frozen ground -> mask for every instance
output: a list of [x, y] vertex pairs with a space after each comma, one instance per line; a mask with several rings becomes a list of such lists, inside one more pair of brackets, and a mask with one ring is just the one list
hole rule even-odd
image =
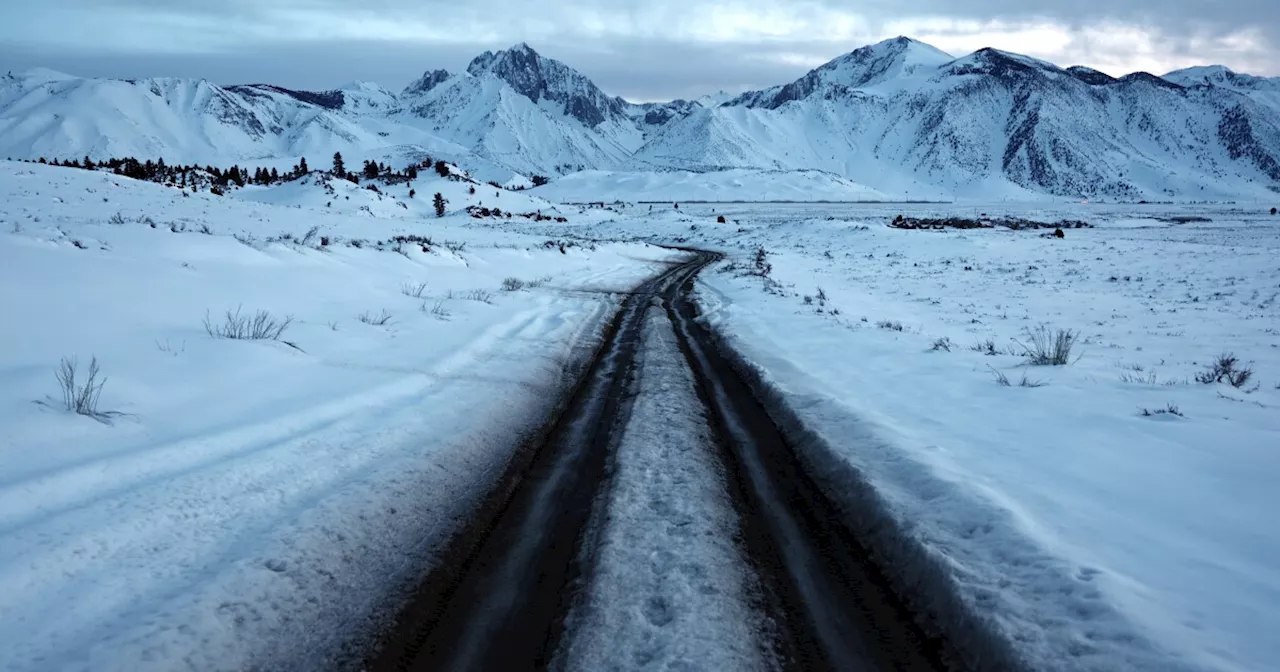
[[[564, 368], [592, 347], [619, 291], [651, 273], [670, 253], [640, 244], [546, 247], [545, 239], [492, 229], [486, 222], [389, 205], [371, 192], [345, 194], [259, 193], [257, 199], [193, 195], [100, 173], [0, 162], [0, 373], [0, 636], [2, 669], [266, 669], [288, 664], [315, 669], [351, 654], [351, 639], [379, 628], [389, 594], [415, 578], [506, 462], [511, 446], [546, 413], [562, 385]], [[53, 373], [61, 357], [78, 358], [80, 378], [95, 355], [106, 377], [99, 408], [117, 414], [97, 420], [65, 412]], [[214, 340], [201, 323], [238, 308], [294, 318], [278, 340]], [[499, 289], [507, 276], [534, 283], [516, 292]], [[440, 189], [424, 178], [417, 199]], [[431, 241], [383, 242], [410, 233]]]
[[644, 202], [663, 201], [667, 202], [786, 201], [871, 201], [889, 199], [884, 193], [835, 174], [817, 170], [779, 171], [752, 169], [735, 169], [704, 173], [696, 173], [685, 171], [583, 171], [563, 176], [544, 186], [531, 190], [531, 194], [558, 202]]
[[575, 670], [638, 669], [767, 670], [769, 636], [746, 591], [756, 580], [732, 531], [740, 526], [693, 378], [681, 353], [671, 323], [660, 307], [653, 307], [648, 315], [634, 390], [636, 402], [616, 454], [593, 575], [568, 643], [565, 664]]
[[[927, 551], [970, 609], [988, 616], [1031, 658], [1034, 669], [1267, 670], [1280, 655], [1274, 633], [1280, 630], [1280, 540], [1272, 513], [1280, 508], [1280, 314], [1280, 221], [1256, 206], [1000, 206], [682, 206], [680, 213], [578, 227], [584, 236], [664, 239], [728, 250], [733, 264], [701, 275], [703, 301], [714, 322], [842, 462], [869, 478], [882, 505]], [[1061, 241], [1031, 230], [907, 231], [885, 227], [898, 214], [980, 214], [1080, 218], [1097, 228], [1068, 230]], [[1028, 366], [1016, 342], [1041, 323], [1081, 331], [1068, 366]], [[1255, 371], [1247, 385], [1199, 384], [1194, 376], [1227, 351]], [[758, 247], [766, 248], [770, 281], [750, 274]], [[991, 338], [998, 354], [985, 355], [969, 348]], [[1191, 215], [1213, 221], [1166, 221]], [[1023, 378], [1044, 387], [1017, 387]], [[1000, 373], [1014, 386], [997, 385]]]

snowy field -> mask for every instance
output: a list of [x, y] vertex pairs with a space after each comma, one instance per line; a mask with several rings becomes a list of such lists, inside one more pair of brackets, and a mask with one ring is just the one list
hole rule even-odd
[[[545, 415], [568, 367], [594, 346], [617, 295], [673, 257], [654, 241], [725, 250], [730, 259], [700, 276], [699, 296], [711, 320], [820, 441], [816, 458], [856, 469], [969, 610], [989, 618], [1042, 669], [1267, 671], [1280, 656], [1280, 535], [1272, 518], [1280, 502], [1280, 222], [1261, 204], [1227, 206], [719, 204], [591, 209], [552, 205], [542, 189], [516, 193], [434, 177], [379, 190], [318, 178], [213, 197], [78, 170], [0, 163], [0, 383], [0, 669], [268, 668], [281, 659], [319, 668], [351, 654], [351, 633], [372, 632], [383, 600], [421, 570], [503, 467], [512, 444]], [[1058, 239], [1036, 230], [899, 230], [886, 226], [897, 215], [982, 215], [1089, 221]], [[96, 419], [65, 412], [54, 372], [63, 357], [76, 358], [80, 382], [95, 355], [106, 378]], [[276, 340], [220, 339], [205, 332], [236, 310], [292, 320]], [[1031, 366], [1022, 352], [1040, 325], [1079, 333], [1066, 366]], [[648, 545], [662, 546], [639, 514], [615, 520], [605, 570]], [[1239, 386], [1195, 379], [1228, 352], [1253, 374]], [[468, 217], [469, 205], [566, 217], [567, 223]], [[643, 200], [633, 184], [601, 189], [565, 200]], [[590, 635], [604, 642], [628, 624], [596, 614]], [[645, 444], [618, 468], [647, 469], [662, 459]], [[437, 220], [428, 200], [440, 190], [451, 214]], [[752, 660], [745, 651], [700, 651], [706, 658]], [[717, 549], [710, 541], [683, 550], [703, 558]], [[593, 591], [612, 592], [607, 570]], [[738, 628], [732, 616], [706, 629]]]
[[[701, 299], [715, 324], [842, 462], [871, 480], [879, 499], [940, 566], [970, 609], [990, 617], [1043, 669], [1274, 670], [1280, 627], [1280, 531], [1273, 520], [1280, 496], [1280, 221], [1258, 206], [1055, 206], [721, 205], [666, 209], [658, 218], [585, 227], [596, 237], [650, 237], [727, 250], [731, 262], [701, 275]], [[886, 226], [896, 216], [983, 214], [1050, 220], [1083, 219], [1095, 228], [1068, 229], [1063, 240], [1028, 230], [898, 230]], [[1079, 332], [1066, 366], [1030, 366], [1022, 348], [1039, 325]], [[1226, 352], [1254, 373], [1242, 386], [1197, 382], [1195, 377]], [[768, 280], [751, 274], [759, 247], [767, 250]]]
[[[407, 186], [377, 194], [344, 182], [247, 189], [219, 199], [88, 171], [0, 162], [0, 358], [0, 642], [0, 669], [272, 669], [286, 660], [300, 668], [322, 668], [383, 624], [387, 599], [419, 573], [501, 470], [520, 436], [543, 420], [564, 382], [564, 369], [590, 352], [621, 291], [650, 274], [672, 253], [640, 244], [546, 246], [546, 238], [493, 230], [488, 222], [456, 214], [437, 220], [426, 199], [443, 189], [456, 210], [473, 198], [465, 184], [429, 177], [415, 184], [420, 194], [406, 206]], [[105, 377], [96, 419], [66, 412], [54, 373], [62, 357], [75, 358], [81, 382], [95, 356]], [[203, 326], [224, 327], [226, 310], [249, 317], [264, 309], [278, 322], [293, 318], [276, 340], [213, 339]], [[557, 211], [538, 199], [490, 190], [473, 196], [521, 209]], [[501, 289], [508, 277], [528, 284], [512, 292]], [[396, 243], [392, 236], [429, 237]]]

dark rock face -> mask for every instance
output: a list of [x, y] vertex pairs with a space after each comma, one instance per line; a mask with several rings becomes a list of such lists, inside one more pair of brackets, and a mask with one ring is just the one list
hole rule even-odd
[[418, 95], [428, 92], [446, 80], [451, 76], [449, 72], [442, 69], [432, 71], [428, 71], [419, 78], [405, 88], [402, 94], [407, 96]]
[[665, 103], [651, 103], [639, 105], [645, 111], [641, 119], [646, 126], [662, 126], [675, 119], [687, 117], [702, 106], [697, 103], [678, 99]]
[[262, 84], [227, 87], [227, 90], [246, 96], [261, 96], [263, 91], [270, 91], [286, 95], [296, 100], [330, 110], [341, 109], [345, 103], [345, 95], [340, 91], [311, 92], [293, 90], [272, 85]]
[[[1218, 128], [1218, 135], [1233, 160], [1246, 159], [1253, 163], [1273, 180], [1280, 182], [1280, 163], [1275, 155], [1266, 151], [1264, 142], [1257, 136], [1249, 114], [1238, 105], [1225, 111]], [[1275, 129], [1271, 129], [1271, 136], [1280, 136]]]
[[1115, 83], [1117, 80], [1111, 76], [1093, 69], [1081, 66], [1068, 67], [1066, 71], [1079, 80], [1087, 84], [1095, 86], [1103, 86]]
[[1145, 72], [1136, 72], [1125, 75], [1118, 80], [1122, 83], [1135, 83], [1139, 82], [1172, 90], [1181, 90], [1186, 87]]

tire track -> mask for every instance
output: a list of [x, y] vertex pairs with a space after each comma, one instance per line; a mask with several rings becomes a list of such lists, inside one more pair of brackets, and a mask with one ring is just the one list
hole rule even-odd
[[554, 423], [527, 470], [504, 479], [518, 484], [505, 502], [495, 502], [494, 512], [473, 522], [470, 532], [483, 537], [477, 544], [464, 531], [453, 553], [459, 566], [441, 566], [429, 576], [370, 666], [374, 669], [415, 670], [517, 670], [545, 668], [557, 649], [564, 619], [576, 587], [589, 567], [589, 553], [582, 554], [579, 541], [587, 527], [616, 437], [614, 430], [626, 421], [629, 407], [626, 391], [651, 299], [696, 271], [707, 261], [699, 258], [672, 267], [644, 283], [626, 297], [606, 341], [571, 400], [567, 411]]
[[[688, 295], [695, 275], [721, 255], [695, 250], [696, 256], [648, 281], [626, 299], [603, 349], [525, 472], [508, 476], [511, 494], [470, 526], [475, 539], [461, 539], [448, 564], [435, 568], [369, 668], [375, 670], [442, 670], [632, 669], [655, 665], [676, 669], [942, 670], [945, 643], [925, 636], [866, 551], [842, 524], [838, 511], [817, 487], [749, 387], [721, 354]], [[665, 320], [645, 315], [652, 301], [665, 309]], [[638, 362], [650, 362], [650, 374], [637, 382]], [[700, 538], [686, 539], [686, 526]]]

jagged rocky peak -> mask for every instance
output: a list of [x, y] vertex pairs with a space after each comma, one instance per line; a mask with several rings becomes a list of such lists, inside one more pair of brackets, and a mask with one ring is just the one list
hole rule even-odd
[[491, 75], [503, 80], [517, 92], [536, 103], [545, 99], [562, 104], [564, 113], [592, 128], [607, 120], [626, 119], [625, 103], [604, 94], [590, 79], [559, 61], [541, 56], [527, 44], [521, 43], [506, 50], [495, 52], [486, 52], [475, 58], [466, 70], [473, 76]]
[[441, 69], [425, 72], [422, 76], [410, 84], [403, 90], [402, 95], [410, 96], [423, 94], [431, 90], [451, 77], [451, 75], [448, 71]]

